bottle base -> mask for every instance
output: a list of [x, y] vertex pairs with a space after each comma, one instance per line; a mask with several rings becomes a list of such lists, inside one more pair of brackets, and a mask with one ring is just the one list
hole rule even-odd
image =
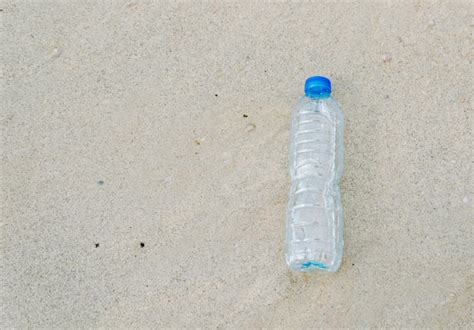
[[329, 263], [316, 260], [294, 260], [290, 262], [287, 257], [287, 264], [290, 269], [295, 271], [304, 272], [309, 272], [314, 273], [312, 272], [321, 273], [321, 272], [328, 273], [334, 273], [339, 269], [340, 265], [340, 260], [335, 262]]

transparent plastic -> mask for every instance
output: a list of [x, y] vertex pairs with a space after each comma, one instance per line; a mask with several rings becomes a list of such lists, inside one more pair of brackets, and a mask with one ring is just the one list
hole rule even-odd
[[307, 271], [322, 271], [333, 272], [337, 271], [341, 263], [343, 248], [343, 215], [339, 185], [343, 170], [343, 143], [344, 121], [343, 114], [338, 105], [328, 94], [321, 98], [303, 97], [299, 102], [292, 114], [289, 153], [289, 164], [291, 183], [286, 217], [285, 258], [288, 265], [292, 270]]

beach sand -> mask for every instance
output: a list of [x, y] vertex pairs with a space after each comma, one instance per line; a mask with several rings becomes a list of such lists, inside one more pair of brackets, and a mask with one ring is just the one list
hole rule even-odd
[[[472, 5], [467, 2], [272, 3], [162, 2], [2, 1], [2, 180], [2, 306], [1, 327], [179, 327], [228, 328], [283, 327], [468, 327], [473, 325], [472, 168]], [[283, 260], [284, 215], [289, 185], [287, 170], [287, 144], [290, 112], [303, 92], [304, 79], [315, 74], [331, 77], [334, 98], [340, 103], [346, 119], [344, 179], [342, 183], [345, 248], [340, 272], [325, 277], [291, 274]]]

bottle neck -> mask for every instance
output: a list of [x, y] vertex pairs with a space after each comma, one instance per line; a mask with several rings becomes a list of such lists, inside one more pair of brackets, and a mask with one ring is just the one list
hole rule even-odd
[[308, 99], [315, 100], [329, 99], [331, 97], [331, 93], [323, 92], [319, 93], [306, 93], [305, 95]]

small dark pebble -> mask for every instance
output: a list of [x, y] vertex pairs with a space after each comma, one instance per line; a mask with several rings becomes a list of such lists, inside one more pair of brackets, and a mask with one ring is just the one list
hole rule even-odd
[[249, 116], [245, 114], [244, 115], [243, 113], [243, 117], [246, 118]]
[[215, 97], [218, 97], [218, 94], [215, 94]]
[[356, 264], [352, 263], [352, 267], [353, 266]]
[[140, 245], [142, 249], [145, 245], [145, 243], [141, 242]]
[[103, 182], [105, 181], [101, 180], [97, 182], [98, 185], [102, 185], [105, 183]]
[[98, 248], [99, 247], [99, 243], [95, 243], [95, 247]]

